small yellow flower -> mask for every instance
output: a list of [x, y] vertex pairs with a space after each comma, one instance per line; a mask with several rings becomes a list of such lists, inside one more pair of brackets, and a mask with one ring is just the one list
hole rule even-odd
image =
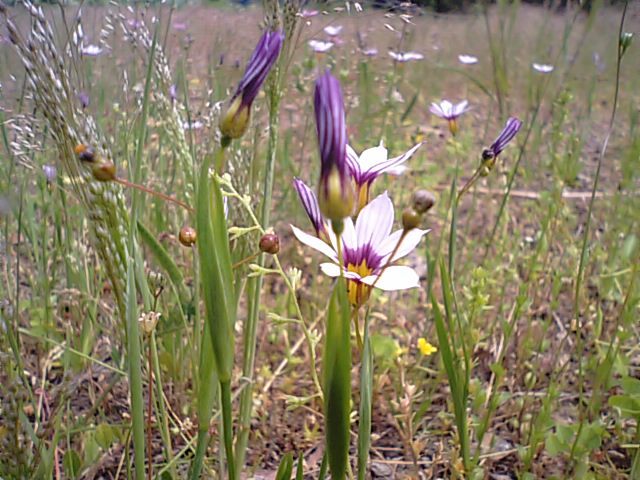
[[437, 352], [438, 349], [423, 338], [419, 338], [417, 344], [420, 351], [422, 355], [427, 356], [429, 356], [434, 353]]

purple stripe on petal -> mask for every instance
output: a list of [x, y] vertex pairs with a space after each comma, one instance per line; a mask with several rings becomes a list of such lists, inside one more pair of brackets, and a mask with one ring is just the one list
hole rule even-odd
[[490, 147], [494, 154], [494, 156], [498, 156], [502, 152], [509, 142], [513, 139], [520, 129], [523, 123], [518, 119], [514, 117], [510, 117], [507, 121], [504, 128], [497, 138]]
[[321, 177], [324, 178], [335, 165], [343, 178], [346, 174], [346, 128], [344, 107], [342, 93], [339, 82], [328, 71], [317, 80], [314, 97], [317, 133], [321, 158]]
[[281, 49], [284, 38], [284, 34], [280, 31], [268, 31], [263, 34], [258, 43], [250, 58], [243, 76], [233, 97], [242, 96], [242, 103], [249, 107], [255, 99], [261, 87], [278, 57]]
[[320, 233], [325, 231], [325, 222], [320, 211], [318, 201], [315, 193], [301, 180], [297, 178], [294, 178], [293, 182], [301, 202], [306, 212], [316, 231], [316, 234], [320, 235]]

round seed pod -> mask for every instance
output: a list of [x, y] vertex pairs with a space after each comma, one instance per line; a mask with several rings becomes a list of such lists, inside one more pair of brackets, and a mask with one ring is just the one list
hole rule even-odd
[[413, 208], [408, 207], [403, 211], [402, 216], [402, 224], [405, 231], [411, 230], [418, 227], [421, 222], [421, 214], [419, 213]]
[[421, 214], [425, 213], [432, 208], [436, 201], [434, 194], [429, 191], [425, 190], [417, 190], [413, 195], [413, 208], [417, 213]]
[[114, 180], [116, 177], [116, 169], [115, 165], [111, 162], [106, 161], [104, 162], [98, 163], [93, 166], [92, 171], [94, 178], [97, 180], [105, 182]]
[[262, 252], [274, 255], [278, 253], [280, 248], [280, 244], [279, 237], [274, 233], [265, 233], [261, 238], [259, 242], [259, 247]]
[[180, 229], [179, 236], [179, 240], [182, 245], [189, 247], [196, 243], [197, 234], [195, 229], [189, 226], [185, 226]]

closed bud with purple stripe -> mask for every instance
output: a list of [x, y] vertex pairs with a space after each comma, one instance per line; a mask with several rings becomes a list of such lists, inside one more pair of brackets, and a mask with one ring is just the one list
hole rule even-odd
[[497, 138], [489, 148], [492, 152], [494, 157], [496, 157], [502, 152], [509, 142], [513, 139], [520, 129], [522, 125], [522, 121], [514, 117], [510, 117], [507, 121], [503, 129]]
[[320, 209], [323, 215], [334, 222], [339, 222], [346, 217], [350, 216], [353, 210], [354, 195], [346, 160], [346, 153], [347, 143], [345, 113], [342, 92], [338, 80], [328, 71], [316, 81], [314, 102], [316, 119], [316, 124], [321, 162], [321, 174], [318, 197]]
[[270, 71], [277, 59], [281, 50], [284, 37], [282, 31], [267, 31], [262, 36], [252, 55], [242, 78], [232, 98], [228, 109], [220, 123], [220, 129], [223, 135], [230, 139], [240, 138], [248, 128], [251, 106]]

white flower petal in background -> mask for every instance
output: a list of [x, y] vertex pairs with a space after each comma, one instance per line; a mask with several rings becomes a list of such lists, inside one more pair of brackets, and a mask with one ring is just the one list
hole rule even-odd
[[534, 63], [533, 62], [532, 65], [533, 69], [541, 73], [549, 73], [553, 71], [554, 69], [554, 65]]
[[474, 56], [470, 55], [462, 54], [457, 56], [460, 63], [467, 65], [472, 65], [478, 63], [478, 58]]
[[343, 28], [344, 27], [339, 25], [335, 26], [329, 25], [323, 29], [326, 34], [330, 36], [335, 36], [339, 35]]
[[403, 63], [410, 61], [420, 60], [424, 59], [424, 55], [420, 53], [416, 52], [399, 52], [389, 51], [389, 55], [396, 61]]
[[363, 55], [371, 57], [379, 55], [378, 54], [378, 49], [374, 48], [365, 48], [367, 49], [362, 49], [361, 51]]
[[333, 42], [329, 42], [314, 40], [309, 40], [308, 44], [314, 52], [319, 53], [325, 53], [329, 51], [334, 45], [334, 43]]
[[105, 50], [97, 45], [91, 44], [90, 44], [89, 45], [83, 46], [81, 50], [82, 54], [88, 56], [97, 56], [101, 55], [104, 51]]

